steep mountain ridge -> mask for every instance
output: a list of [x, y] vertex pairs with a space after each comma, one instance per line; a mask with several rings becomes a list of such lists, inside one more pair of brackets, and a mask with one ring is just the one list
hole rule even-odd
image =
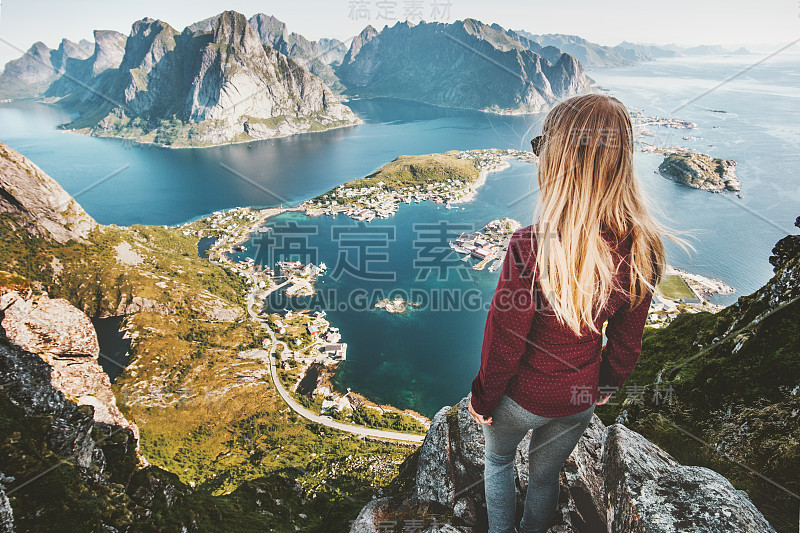
[[528, 48], [500, 26], [489, 26], [473, 19], [467, 19], [450, 24], [422, 22], [416, 25], [401, 21], [378, 32], [369, 25], [353, 41], [336, 73], [350, 94], [366, 97], [394, 97], [442, 106], [473, 109], [499, 113], [515, 113], [538, 112], [562, 98], [585, 92], [588, 88], [588, 81], [579, 62], [568, 54], [561, 54], [554, 63]]
[[[10, 64], [6, 78], [36, 90], [47, 98], [81, 112], [81, 117], [62, 127], [93, 135], [121, 137], [168, 146], [205, 146], [283, 136], [357, 124], [361, 122], [351, 110], [340, 103], [323, 81], [273, 47], [262, 45], [261, 39], [242, 14], [228, 10], [217, 16], [194, 24], [179, 32], [164, 21], [147, 18], [134, 22], [128, 38], [114, 32], [95, 32], [95, 48], [81, 57], [57, 62], [53, 68], [41, 68], [39, 57], [50, 52], [37, 44], [28, 55]], [[308, 53], [330, 54], [337, 45], [329, 41], [327, 51], [295, 34], [288, 34], [282, 42], [288, 54], [305, 57], [299, 50], [308, 46]], [[59, 59], [76, 53], [77, 48], [63, 43]]]
[[83, 60], [92, 54], [92, 44], [84, 40], [77, 43], [63, 38], [57, 49], [53, 50], [41, 42], [34, 43], [27, 52], [17, 59], [8, 62], [0, 76], [0, 98], [29, 98], [41, 95], [53, 81], [63, 74], [69, 67], [72, 62]]
[[248, 21], [259, 37], [262, 44], [269, 46], [293, 60], [323, 80], [328, 87], [337, 92], [341, 92], [344, 88], [339, 81], [334, 72], [332, 65], [340, 64], [347, 50], [346, 44], [336, 39], [321, 39], [317, 41], [311, 41], [303, 36], [294, 32], [289, 32], [285, 24], [273, 16], [260, 13], [251, 17]]

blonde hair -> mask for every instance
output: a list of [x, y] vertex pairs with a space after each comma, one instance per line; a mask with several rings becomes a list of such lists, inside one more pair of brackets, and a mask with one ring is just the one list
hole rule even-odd
[[625, 106], [616, 98], [598, 94], [588, 94], [570, 98], [556, 105], [548, 114], [544, 122], [538, 172], [539, 195], [534, 214], [535, 223], [531, 237], [536, 239], [536, 260], [541, 288], [546, 299], [561, 324], [565, 324], [578, 336], [586, 325], [595, 333], [600, 333], [594, 322], [610, 297], [615, 273], [611, 250], [602, 234], [609, 231], [621, 242], [630, 236], [630, 284], [626, 291], [633, 308], [643, 301], [648, 291], [654, 291], [666, 266], [666, 254], [661, 235], [673, 240], [685, 250], [688, 243], [672, 234], [677, 232], [660, 224], [650, 215], [648, 201], [642, 193], [634, 172], [633, 158], [634, 144], [631, 118]]

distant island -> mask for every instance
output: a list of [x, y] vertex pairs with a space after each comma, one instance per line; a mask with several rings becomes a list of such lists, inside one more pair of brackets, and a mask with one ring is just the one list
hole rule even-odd
[[728, 191], [740, 191], [740, 183], [735, 174], [736, 161], [714, 158], [707, 154], [693, 152], [688, 150], [678, 152], [667, 152], [663, 161], [658, 168], [658, 172], [663, 176], [690, 187], [717, 193]]
[[365, 177], [345, 183], [332, 190], [302, 203], [298, 209], [305, 209], [307, 216], [333, 215], [342, 211], [353, 219], [369, 221], [379, 218], [386, 218], [394, 214], [402, 201], [408, 204], [429, 200], [444, 205], [448, 209], [454, 208], [459, 204], [471, 201], [489, 173], [502, 170], [509, 167], [508, 158], [528, 162], [537, 161], [535, 154], [518, 150], [481, 149], [462, 151], [453, 150], [443, 153], [399, 157]]
[[385, 298], [376, 303], [374, 308], [385, 309], [386, 312], [394, 314], [400, 314], [404, 313], [410, 309], [419, 305], [419, 303], [407, 301], [401, 297], [397, 297], [393, 299]]
[[345, 94], [363, 97], [392, 97], [446, 107], [480, 110], [493, 113], [510, 114], [539, 112], [561, 99], [589, 91], [589, 81], [580, 62], [573, 56], [553, 47], [544, 47], [496, 24], [490, 25], [469, 18], [449, 24], [399, 22], [378, 32], [370, 25], [355, 37], [336, 74], [347, 89]]
[[339, 100], [325, 83], [300, 63], [316, 68], [320, 66], [301, 57], [295, 61], [264, 42], [275, 44], [277, 38], [265, 29], [266, 20], [257, 17], [249, 21], [241, 13], [226, 11], [215, 17], [194, 24], [179, 32], [163, 21], [146, 18], [135, 22], [128, 37], [116, 32], [95, 32], [94, 52], [89, 52], [90, 43], [74, 45], [65, 40], [59, 50], [64, 59], [53, 66], [47, 61], [48, 49], [39, 42], [24, 56], [12, 62], [0, 78], [0, 94], [17, 98], [34, 96], [79, 112], [78, 119], [60, 126], [65, 129], [95, 136], [122, 138], [169, 147], [201, 147], [266, 139], [360, 124], [361, 120]]

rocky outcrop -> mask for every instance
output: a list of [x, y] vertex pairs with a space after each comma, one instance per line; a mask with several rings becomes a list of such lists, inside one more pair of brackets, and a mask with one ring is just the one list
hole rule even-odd
[[94, 30], [95, 43], [91, 55], [84, 60], [70, 60], [65, 66], [63, 74], [54, 81], [44, 92], [44, 96], [50, 98], [59, 98], [72, 95], [72, 104], [86, 100], [99, 92], [104, 84], [104, 80], [111, 79], [110, 72], [118, 68], [124, 55], [126, 36], [116, 31], [104, 30]]
[[75, 401], [79, 405], [90, 405], [93, 409], [93, 418], [97, 422], [129, 429], [138, 441], [139, 432], [137, 426], [129, 422], [118, 408], [108, 375], [99, 364], [100, 350], [96, 332], [90, 319], [66, 300], [37, 296], [26, 299], [13, 290], [0, 296], [0, 326], [7, 338], [25, 350], [39, 355], [52, 369], [50, 382], [54, 388]]
[[489, 26], [471, 18], [450, 24], [400, 22], [379, 32], [368, 26], [353, 42], [341, 65], [335, 71], [347, 89], [347, 93], [367, 97], [394, 97], [442, 106], [475, 109], [500, 113], [539, 112], [559, 99], [588, 91], [588, 82], [581, 64], [570, 54], [550, 55], [551, 61], [522, 44], [518, 37], [497, 25]]
[[66, 300], [62, 299], [52, 299], [45, 296], [30, 297], [27, 301], [14, 290], [0, 295], [0, 310], [3, 314], [0, 321], [7, 337], [25, 349], [37, 353], [63, 357], [85, 356], [89, 358], [97, 357], [99, 350], [97, 337], [90, 319]]
[[740, 191], [740, 183], [735, 174], [736, 161], [713, 158], [709, 155], [687, 151], [681, 152], [672, 152], [665, 154], [664, 161], [658, 166], [658, 172], [663, 176], [693, 188], [705, 190], [711, 192]]
[[[649, 533], [686, 531], [688, 526], [697, 532], [774, 532], [773, 528], [757, 510], [744, 492], [736, 489], [723, 477], [708, 468], [681, 465], [670, 455], [637, 433], [620, 424], [606, 426], [594, 414], [590, 424], [563, 467], [557, 519], [547, 533], [595, 533], [602, 531]], [[364, 507], [351, 528], [352, 533], [380, 532], [380, 522], [397, 516], [422, 521], [427, 528], [433, 515], [448, 517], [450, 531], [480, 531], [486, 529], [486, 513], [483, 492], [483, 436], [480, 428], [468, 414], [469, 396], [453, 407], [444, 407], [436, 414], [418, 455], [415, 484], [411, 492], [398, 497], [377, 498]], [[527, 489], [527, 452], [530, 442], [530, 432], [520, 444], [515, 465], [518, 506], [522, 507]]]
[[[0, 514], [0, 531], [29, 531], [58, 529], [64, 531], [105, 531], [158, 530], [151, 525], [157, 514], [167, 512], [191, 491], [173, 475], [152, 466], [141, 467], [137, 459], [137, 440], [130, 428], [101, 422], [93, 418], [92, 407], [78, 405], [51, 384], [53, 370], [39, 355], [26, 351], [0, 334], [0, 406], [0, 422], [12, 431], [0, 433]], [[190, 518], [184, 526], [178, 526], [179, 530], [198, 531]]]
[[262, 45], [262, 40], [244, 16], [232, 11], [226, 11], [215, 18], [195, 24], [179, 32], [161, 20], [143, 19], [135, 23], [125, 45], [125, 54], [118, 69], [93, 91], [72, 94], [63, 101], [85, 110], [84, 116], [103, 117], [98, 121], [87, 122], [88, 118], [81, 118], [63, 127], [95, 135], [122, 137], [169, 146], [205, 146], [284, 136], [361, 123], [359, 119], [333, 96], [322, 80], [274, 48]]
[[293, 32], [289, 32], [285, 24], [273, 16], [262, 14], [256, 14], [247, 21], [259, 37], [262, 44], [273, 48], [282, 54], [288, 57], [321, 79], [331, 89], [338, 91], [343, 88], [335, 74], [331, 65], [340, 64], [347, 50], [346, 45], [337, 39], [322, 39], [318, 41], [310, 41], [303, 36]]
[[24, 156], [0, 142], [0, 214], [6, 214], [10, 217], [12, 226], [27, 233], [32, 236], [41, 237], [63, 243], [73, 239], [83, 243], [97, 224], [69, 194], [54, 180]]
[[12, 478], [8, 478], [0, 471], [0, 533], [14, 533], [13, 511], [11, 507], [7, 496], [5, 492], [5, 484], [15, 480]]

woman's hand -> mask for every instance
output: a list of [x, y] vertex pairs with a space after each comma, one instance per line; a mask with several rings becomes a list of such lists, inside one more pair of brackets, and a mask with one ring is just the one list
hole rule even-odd
[[596, 405], [602, 405], [608, 402], [609, 398], [610, 398], [611, 394], [605, 394], [601, 393], [599, 398], [596, 402]]
[[468, 405], [468, 410], [471, 415], [478, 424], [487, 425], [491, 425], [492, 421], [492, 417], [485, 417], [474, 410], [471, 400]]

